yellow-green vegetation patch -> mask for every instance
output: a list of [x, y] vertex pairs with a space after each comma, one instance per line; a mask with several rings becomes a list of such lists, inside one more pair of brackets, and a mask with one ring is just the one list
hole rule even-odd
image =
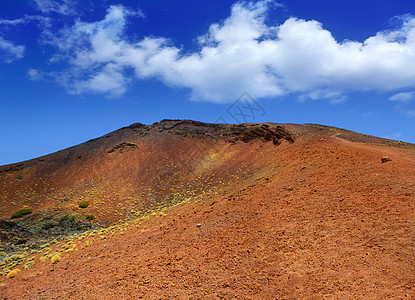
[[8, 273], [7, 276], [8, 278], [12, 278], [16, 276], [21, 270], [17, 268], [13, 270]]
[[25, 208], [27, 209], [24, 209], [14, 212], [11, 216], [12, 219], [16, 218], [20, 218], [24, 216], [32, 213], [32, 211], [33, 210]]
[[75, 221], [75, 219], [76, 217], [72, 215], [67, 215], [69, 214], [62, 216], [59, 221], [62, 222], [71, 222]]
[[9, 259], [13, 261], [14, 260], [16, 260], [24, 258], [26, 256], [23, 254], [15, 254], [13, 255], [9, 258]]
[[91, 221], [95, 219], [95, 216], [91, 214], [88, 214], [85, 216], [86, 220], [90, 220]]
[[[4, 257], [3, 261], [0, 264], [3, 270], [3, 276], [20, 264], [24, 270], [25, 270], [31, 267], [35, 264], [35, 261], [45, 262], [47, 260], [51, 259], [52, 263], [57, 263], [62, 255], [71, 255], [70, 252], [77, 251], [89, 246], [95, 241], [95, 237], [102, 240], [110, 237], [117, 233], [120, 234], [125, 234], [130, 230], [131, 226], [136, 227], [140, 227], [151, 218], [159, 218], [165, 216], [165, 212], [173, 207], [192, 200], [196, 200], [195, 197], [184, 197], [181, 202], [175, 203], [166, 207], [158, 207], [141, 211], [141, 216], [127, 219], [127, 218], [117, 224], [103, 228], [95, 229], [90, 229], [81, 233], [75, 233], [61, 241], [55, 240], [47, 242], [41, 246], [41, 250], [30, 250], [26, 248], [25, 254], [16, 254], [9, 257]], [[62, 222], [70, 221], [74, 220], [75, 216], [69, 215], [65, 215], [60, 217], [59, 221]], [[85, 209], [89, 205], [88, 201], [84, 200], [80, 204], [85, 201], [88, 205], [83, 205]], [[26, 258], [28, 254], [32, 254], [31, 258]], [[135, 211], [133, 206], [131, 212], [140, 213]], [[8, 255], [3, 252], [4, 256]], [[86, 214], [84, 218], [88, 218]]]
[[23, 268], [25, 269], [23, 270], [26, 270], [36, 264], [35, 263], [34, 261], [29, 261], [31, 262], [26, 262]]
[[53, 265], [54, 264], [60, 261], [61, 259], [61, 258], [60, 254], [57, 253], [55, 254], [51, 257], [51, 261]]
[[87, 208], [89, 206], [89, 202], [85, 200], [83, 202], [82, 200], [79, 204], [79, 207], [82, 208]]

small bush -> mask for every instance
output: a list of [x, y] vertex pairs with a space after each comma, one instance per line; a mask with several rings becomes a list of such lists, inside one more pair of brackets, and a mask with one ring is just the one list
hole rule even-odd
[[17, 175], [16, 178], [19, 179], [23, 179], [23, 176], [21, 175]]
[[83, 201], [79, 203], [79, 207], [82, 208], [87, 208], [89, 206], [89, 202], [87, 201]]
[[7, 278], [12, 278], [16, 276], [21, 270], [17, 268], [11, 271], [7, 274]]
[[59, 222], [63, 223], [61, 222], [74, 222], [75, 220], [75, 216], [71, 215], [65, 215], [61, 217], [59, 221]]
[[23, 209], [21, 210], [16, 212], [11, 215], [12, 220], [14, 218], [20, 218], [24, 216], [32, 213], [32, 210], [30, 209]]
[[47, 230], [48, 230], [55, 227], [56, 226], [58, 225], [54, 222], [50, 221], [45, 221], [47, 222], [44, 222], [41, 226], [42, 229]]
[[86, 214], [86, 219], [89, 220], [94, 220], [95, 218], [95, 216], [90, 214], [88, 214], [87, 216]]
[[58, 254], [53, 255], [51, 259], [51, 263], [54, 264], [60, 261], [61, 259], [61, 258], [60, 254], [56, 253]]

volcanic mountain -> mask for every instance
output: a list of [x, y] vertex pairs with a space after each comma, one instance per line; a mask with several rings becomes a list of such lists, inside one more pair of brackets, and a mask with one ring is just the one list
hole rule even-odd
[[1, 299], [190, 299], [317, 299], [361, 298], [372, 299], [415, 299], [415, 145], [368, 136], [341, 129], [313, 124], [209, 124], [186, 120], [164, 120], [150, 125], [136, 123], [80, 145], [29, 161], [0, 167], [0, 265], [1, 269], [0, 292]]

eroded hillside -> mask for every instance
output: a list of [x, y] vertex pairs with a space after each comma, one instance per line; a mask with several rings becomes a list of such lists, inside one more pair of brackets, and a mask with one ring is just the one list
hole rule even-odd
[[[0, 168], [1, 235], [4, 258], [2, 265], [4, 275], [17, 268], [23, 271], [12, 278], [1, 277], [2, 293], [9, 299], [109, 299], [115, 297], [136, 298], [232, 298], [238, 296], [243, 299], [296, 298], [394, 298], [414, 297], [414, 240], [415, 152], [413, 146], [318, 125], [268, 124], [220, 125], [189, 121], [167, 120], [152, 125], [134, 124], [89, 142], [37, 159]], [[33, 212], [21, 218], [10, 219], [11, 214], [26, 207]], [[383, 155], [393, 159], [385, 164], [381, 162]], [[78, 206], [85, 201], [89, 203], [85, 209]], [[58, 256], [59, 260], [52, 264], [51, 259]]]

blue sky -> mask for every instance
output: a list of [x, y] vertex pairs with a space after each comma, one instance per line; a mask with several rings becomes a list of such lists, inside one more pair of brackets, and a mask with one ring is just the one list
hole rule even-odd
[[[415, 143], [415, 1], [399, 0], [327, 0], [245, 1], [155, 1], [109, 0], [97, 2], [76, 0], [18, 0], [0, 2], [0, 161], [0, 165], [17, 162], [54, 152], [86, 141], [135, 122], [148, 124], [165, 119], [191, 119], [209, 122], [245, 122], [316, 123], [339, 127], [367, 134]], [[253, 110], [246, 110], [247, 102]]]

